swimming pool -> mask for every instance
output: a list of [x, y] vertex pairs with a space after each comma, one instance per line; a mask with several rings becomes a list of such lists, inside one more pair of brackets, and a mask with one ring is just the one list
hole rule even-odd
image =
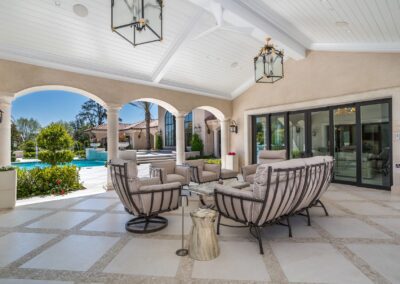
[[[78, 167], [92, 167], [105, 166], [105, 161], [93, 160], [74, 160], [70, 163], [67, 164], [72, 165], [74, 165]], [[13, 162], [12, 165], [18, 168], [27, 169], [32, 169], [37, 167], [42, 168], [49, 167], [50, 165], [45, 163], [39, 162]]]

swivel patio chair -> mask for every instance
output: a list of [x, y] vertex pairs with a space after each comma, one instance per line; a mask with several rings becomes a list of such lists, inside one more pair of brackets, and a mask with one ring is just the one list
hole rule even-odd
[[255, 174], [257, 169], [258, 165], [263, 164], [269, 164], [284, 161], [286, 160], [286, 150], [260, 150], [258, 156], [258, 163], [256, 164], [248, 165], [241, 168], [241, 170], [243, 177], [244, 181], [245, 181], [251, 184], [254, 183]]
[[132, 160], [127, 161], [125, 160], [115, 159], [110, 161], [111, 179], [115, 190], [127, 212], [135, 216], [135, 217], [127, 222], [125, 226], [126, 230], [130, 232], [144, 234], [158, 231], [166, 227], [168, 223], [167, 219], [158, 215], [162, 213], [175, 210], [179, 208], [179, 204], [181, 193], [181, 184], [177, 182], [162, 184], [159, 177], [153, 178], [138, 178], [136, 161]]
[[188, 166], [176, 165], [175, 161], [171, 160], [172, 161], [168, 161], [150, 162], [150, 177], [161, 177], [161, 183], [165, 183], [178, 182], [183, 186], [188, 186], [190, 182], [190, 169]]
[[192, 160], [186, 161], [186, 165], [190, 167], [190, 179], [191, 181], [199, 184], [219, 180], [221, 176], [221, 166], [217, 164], [214, 164], [206, 163], [205, 160], [199, 159], [201, 160]]

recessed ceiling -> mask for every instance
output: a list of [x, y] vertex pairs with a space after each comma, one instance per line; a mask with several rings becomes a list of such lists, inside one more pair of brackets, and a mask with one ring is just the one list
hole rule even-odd
[[272, 36], [274, 43], [283, 48], [288, 56], [298, 60], [304, 59], [307, 49], [350, 51], [400, 51], [400, 0], [394, 0], [301, 0], [164, 0], [164, 40], [134, 48], [110, 30], [110, 0], [1, 0], [0, 5], [0, 15], [2, 22], [0, 29], [0, 58], [13, 60], [71, 71], [168, 88], [188, 91], [200, 94], [230, 99], [244, 91], [253, 84], [253, 58], [263, 44], [266, 36]]

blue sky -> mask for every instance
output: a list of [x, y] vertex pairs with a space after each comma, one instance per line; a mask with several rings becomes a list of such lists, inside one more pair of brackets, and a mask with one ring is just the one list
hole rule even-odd
[[[39, 121], [42, 126], [45, 126], [52, 122], [61, 120], [66, 121], [74, 120], [75, 116], [79, 113], [81, 105], [88, 100], [88, 98], [75, 93], [56, 90], [58, 91], [44, 91], [36, 92], [17, 98], [12, 105], [12, 115], [15, 120], [21, 117], [29, 118], [33, 118]], [[128, 123], [140, 121], [144, 119], [144, 113], [138, 108], [126, 104], [120, 111], [120, 116], [125, 123]], [[157, 118], [158, 109], [156, 105], [152, 109], [152, 118]]]

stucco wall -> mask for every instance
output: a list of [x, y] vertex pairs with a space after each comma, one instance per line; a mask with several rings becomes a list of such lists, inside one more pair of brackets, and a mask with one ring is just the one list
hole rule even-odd
[[[288, 60], [285, 64], [285, 78], [273, 84], [257, 84], [235, 99], [232, 106], [233, 112], [232, 118], [239, 123], [239, 134], [231, 134], [231, 150], [239, 153], [241, 164], [245, 163], [245, 151], [247, 146], [244, 142], [250, 134], [248, 127], [248, 122], [245, 118], [245, 111], [302, 102], [310, 102], [302, 106], [313, 107], [313, 101], [336, 97], [339, 104], [341, 96], [400, 86], [400, 54], [390, 53], [385, 54], [377, 53], [310, 52], [306, 59], [298, 61]], [[396, 109], [393, 103], [393, 113], [400, 112]], [[357, 98], [362, 101], [362, 94]]]
[[48, 68], [6, 60], [0, 60], [0, 93], [11, 94], [17, 93], [29, 88], [50, 85], [59, 85], [71, 87], [83, 90], [92, 94], [99, 98], [108, 104], [121, 106], [131, 101], [143, 98], [159, 99], [173, 106], [179, 111], [186, 112], [190, 111], [196, 107], [205, 106], [211, 106], [216, 108], [223, 112], [226, 117], [230, 117], [231, 113], [231, 101], [222, 99], [204, 96], [150, 86], [114, 80], [70, 72]]

